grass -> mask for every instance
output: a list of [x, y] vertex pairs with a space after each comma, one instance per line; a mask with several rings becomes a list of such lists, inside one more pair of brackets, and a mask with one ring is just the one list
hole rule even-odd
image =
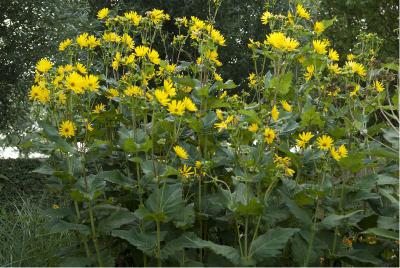
[[63, 248], [71, 246], [74, 242], [74, 236], [67, 233], [61, 234], [47, 233], [45, 226], [48, 219], [43, 212], [43, 208], [51, 207], [51, 201], [44, 193], [39, 196], [29, 196], [23, 195], [11, 197], [2, 202], [0, 210], [0, 266], [56, 266], [59, 262], [59, 253]]

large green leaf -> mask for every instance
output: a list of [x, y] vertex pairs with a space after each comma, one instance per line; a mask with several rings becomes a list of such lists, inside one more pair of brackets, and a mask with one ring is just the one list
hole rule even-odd
[[126, 210], [117, 211], [113, 213], [107, 217], [99, 221], [99, 222], [98, 226], [101, 231], [106, 233], [110, 232], [115, 229], [119, 228], [123, 225], [128, 224], [134, 221], [136, 218], [133, 212], [131, 212], [125, 209]]
[[[138, 229], [134, 228], [136, 229], [126, 230], [116, 230], [112, 231], [111, 235], [115, 237], [118, 237], [127, 241], [132, 245], [143, 252], [149, 256], [154, 257], [155, 247], [156, 249], [157, 243], [157, 235], [155, 232], [151, 233], [146, 233], [142, 232]], [[160, 236], [161, 241], [163, 241], [165, 237], [166, 233], [167, 232], [162, 232], [161, 231]]]
[[288, 208], [291, 213], [306, 226], [310, 226], [312, 224], [312, 220], [311, 217], [308, 212], [304, 209], [299, 207], [294, 201], [282, 194], [284, 202], [284, 203]]
[[240, 261], [240, 255], [237, 249], [228, 246], [216, 244], [210, 241], [203, 240], [199, 238], [193, 233], [185, 233], [180, 237], [167, 243], [162, 250], [161, 254], [164, 259], [168, 258], [170, 256], [175, 254], [185, 248], [207, 248], [211, 250], [215, 253], [224, 257], [230, 261], [235, 265], [238, 265]]
[[140, 217], [148, 218], [152, 218], [156, 221], [167, 222], [176, 218], [178, 221], [182, 220], [182, 211], [184, 211], [184, 203], [182, 199], [182, 189], [179, 184], [171, 185], [163, 184], [160, 188], [153, 191], [145, 202], [145, 207], [140, 208], [134, 213]]
[[364, 210], [358, 210], [344, 215], [340, 215], [332, 214], [323, 219], [320, 224], [320, 227], [324, 229], [331, 229], [342, 224], [344, 221], [355, 216], [359, 213], [363, 211]]
[[118, 170], [112, 170], [110, 171], [103, 171], [96, 175], [96, 176], [98, 179], [102, 179], [113, 183], [123, 187], [126, 188], [133, 188], [134, 186], [134, 181], [128, 177], [124, 175]]
[[280, 228], [276, 228], [270, 229], [267, 233], [260, 236], [255, 239], [251, 245], [250, 250], [250, 256], [254, 257], [257, 261], [261, 261], [271, 257], [275, 257], [280, 254], [282, 250], [285, 246], [288, 241], [294, 234], [300, 230], [296, 228]]
[[321, 118], [320, 113], [316, 111], [316, 107], [315, 106], [311, 106], [307, 108], [306, 108], [301, 115], [301, 125], [302, 127], [306, 127], [317, 126], [321, 128], [323, 127], [324, 123]]
[[50, 233], [64, 233], [70, 231], [79, 231], [77, 232], [87, 235], [91, 234], [90, 233], [90, 228], [84, 224], [72, 223], [60, 219], [56, 219], [50, 222], [49, 222], [47, 226]]
[[292, 79], [293, 75], [292, 72], [288, 72], [277, 76], [272, 77], [272, 78], [270, 81], [269, 86], [270, 88], [274, 88], [280, 95], [286, 95], [289, 91], [292, 84]]
[[380, 237], [387, 238], [395, 240], [398, 240], [399, 238], [399, 234], [396, 232], [380, 228], [370, 228], [365, 231], [362, 233], [369, 234], [373, 234]]

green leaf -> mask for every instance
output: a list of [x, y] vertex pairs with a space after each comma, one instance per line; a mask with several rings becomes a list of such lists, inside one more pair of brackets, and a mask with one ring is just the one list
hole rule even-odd
[[197, 87], [201, 84], [199, 80], [192, 78], [189, 76], [185, 76], [183, 77], [173, 77], [173, 81], [184, 86], [185, 86], [193, 88]]
[[184, 209], [177, 218], [174, 222], [174, 223], [177, 228], [186, 229], [190, 228], [194, 224], [195, 220], [195, 217], [194, 204], [192, 203], [187, 206]]
[[315, 106], [311, 106], [307, 108], [306, 108], [304, 112], [301, 115], [301, 126], [304, 127], [318, 126], [318, 127], [322, 128], [324, 124], [325, 123], [321, 120], [320, 113], [316, 111], [316, 107]]
[[184, 203], [182, 199], [182, 189], [179, 184], [174, 185], [170, 185], [164, 184], [161, 188], [154, 191], [148, 198], [145, 202], [145, 206], [148, 211], [152, 214], [161, 216], [161, 218], [153, 220], [160, 220], [164, 222], [167, 222], [173, 219], [181, 219], [181, 214], [184, 209]]
[[106, 218], [99, 221], [99, 230], [105, 233], [108, 233], [115, 229], [119, 228], [123, 225], [128, 224], [132, 222], [136, 219], [134, 213], [127, 210], [122, 210], [113, 213]]
[[[125, 240], [129, 242], [129, 243], [149, 256], [154, 257], [155, 247], [156, 249], [157, 243], [157, 236], [155, 232], [151, 233], [146, 233], [142, 232], [138, 229], [133, 229], [129, 230], [116, 230], [112, 231], [111, 235]], [[160, 235], [161, 240], [164, 240], [166, 233], [167, 232], [161, 232]]]
[[70, 231], [77, 231], [82, 234], [88, 235], [90, 234], [90, 230], [88, 226], [82, 224], [72, 223], [60, 219], [56, 219], [51, 222], [47, 226], [50, 233], [64, 233]]
[[364, 161], [365, 157], [365, 153], [351, 153], [347, 156], [349, 157], [342, 158], [338, 163], [342, 168], [349, 170], [354, 173], [356, 173], [365, 167]]
[[240, 112], [239, 113], [247, 117], [246, 120], [247, 121], [251, 123], [256, 123], [260, 124], [261, 120], [255, 111], [256, 110], [252, 110], [242, 109], [238, 111]]
[[344, 215], [340, 215], [332, 214], [323, 219], [320, 224], [320, 227], [324, 229], [331, 229], [342, 224], [345, 220], [350, 218], [363, 211], [364, 210], [358, 210]]
[[224, 83], [223, 83], [220, 81], [215, 82], [211, 89], [218, 91], [218, 90], [225, 89], [232, 89], [237, 87], [237, 85], [231, 80], [229, 80]]
[[278, 91], [278, 93], [282, 95], [286, 95], [289, 91], [292, 84], [292, 80], [293, 74], [290, 72], [287, 73], [272, 77], [269, 84], [269, 88], [273, 88]]
[[123, 175], [119, 170], [113, 170], [109, 171], [103, 171], [96, 175], [97, 178], [105, 180], [123, 187], [133, 189], [134, 187], [134, 181], [128, 177]]
[[307, 211], [301, 208], [292, 200], [287, 197], [281, 193], [283, 197], [284, 203], [288, 208], [291, 213], [306, 226], [311, 226], [312, 222], [312, 220], [310, 216], [307, 212]]
[[325, 30], [326, 29], [333, 25], [336, 20], [337, 20], [335, 16], [334, 18], [333, 18], [329, 20], [323, 20], [322, 22], [324, 26]]
[[250, 256], [252, 256], [258, 261], [262, 261], [268, 258], [275, 257], [280, 254], [282, 250], [285, 246], [288, 241], [294, 234], [300, 230], [296, 228], [280, 228], [276, 228], [270, 229], [267, 233], [260, 236], [255, 239], [252, 243], [250, 249]]
[[231, 261], [234, 265], [238, 265], [240, 261], [240, 255], [237, 249], [228, 246], [216, 244], [210, 241], [203, 240], [199, 238], [193, 233], [187, 233], [176, 239], [169, 242], [162, 250], [161, 255], [165, 259], [172, 255], [176, 254], [176, 252], [180, 251], [184, 248], [208, 248], [216, 254], [220, 255]]
[[90, 176], [82, 177], [80, 178], [75, 185], [75, 190], [76, 190], [81, 194], [82, 194], [83, 198], [89, 200], [93, 200], [97, 198], [101, 193], [104, 187], [105, 187], [105, 183], [104, 179], [100, 177], [96, 177], [95, 175], [88, 175]]
[[399, 234], [396, 232], [380, 228], [370, 228], [363, 232], [365, 234], [373, 234], [377, 236], [386, 238], [394, 240], [398, 240], [399, 238]]
[[344, 259], [348, 262], [353, 263], [354, 261], [356, 266], [363, 266], [359, 264], [371, 264], [377, 266], [378, 264], [378, 267], [380, 262], [381, 264], [381, 261], [373, 256], [368, 250], [360, 249], [350, 249], [350, 250], [344, 253], [337, 253], [335, 257], [339, 259]]

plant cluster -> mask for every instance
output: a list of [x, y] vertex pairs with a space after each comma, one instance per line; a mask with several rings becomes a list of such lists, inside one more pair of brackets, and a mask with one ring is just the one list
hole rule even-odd
[[[50, 175], [50, 184], [55, 194], [66, 193], [71, 197], [70, 205], [57, 206], [50, 211], [54, 218], [48, 228], [53, 232], [74, 231], [81, 242], [81, 250], [66, 252], [65, 257], [90, 265], [107, 266], [119, 265], [212, 266], [241, 266], [382, 265], [394, 265], [398, 260], [398, 222], [397, 99], [389, 89], [393, 75], [390, 71], [391, 65], [378, 65], [376, 61], [381, 40], [373, 34], [361, 35], [362, 42], [347, 56], [340, 55], [334, 48], [334, 42], [324, 37], [324, 32], [335, 20], [315, 21], [307, 6], [300, 3], [290, 7], [287, 14], [262, 13], [261, 22], [271, 30], [264, 40], [250, 40], [248, 46], [252, 53], [254, 72], [247, 75], [250, 92], [242, 90], [230, 80], [225, 80], [217, 71], [222, 65], [218, 52], [226, 46], [224, 36], [213, 24], [222, 1], [215, 0], [208, 19], [180, 17], [173, 20], [178, 33], [170, 39], [162, 24], [173, 19], [161, 9], [153, 9], [141, 15], [134, 11], [118, 14], [106, 8], [99, 11], [98, 16], [105, 28], [101, 35], [84, 33], [62, 42], [59, 47], [65, 61], [55, 63], [45, 57], [39, 61], [30, 95], [33, 105], [32, 110], [42, 130], [33, 142], [52, 157], [36, 172]], [[164, 51], [154, 50], [156, 42], [164, 45]], [[195, 61], [187, 60], [194, 56], [188, 51], [196, 51]], [[235, 87], [237, 94], [229, 93]]]

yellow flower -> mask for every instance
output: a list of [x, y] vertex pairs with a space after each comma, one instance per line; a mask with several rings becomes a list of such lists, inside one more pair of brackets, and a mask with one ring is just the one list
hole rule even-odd
[[173, 97], [176, 96], [176, 89], [174, 88], [172, 80], [169, 79], [165, 79], [163, 83], [165, 92], [167, 93], [169, 97]]
[[137, 57], [142, 57], [146, 56], [147, 52], [148, 54], [149, 48], [145, 46], [139, 46], [135, 48], [135, 53]]
[[117, 34], [114, 32], [107, 32], [109, 33], [104, 33], [103, 36], [103, 40], [106, 42], [114, 42], [119, 43], [121, 41], [121, 37]]
[[337, 65], [339, 64], [335, 64], [331, 63], [332, 64], [328, 64], [328, 68], [330, 72], [335, 74], [337, 75], [341, 73], [341, 70], [339, 66]]
[[332, 146], [334, 141], [333, 140], [330, 136], [324, 135], [322, 137], [318, 137], [317, 140], [318, 148], [321, 150], [329, 150]]
[[219, 120], [223, 120], [224, 118], [223, 119], [223, 114], [221, 110], [219, 109], [216, 110], [216, 115]]
[[119, 52], [118, 51], [115, 55], [114, 60], [113, 58], [112, 66], [114, 70], [118, 70], [119, 65], [121, 60], [121, 53]]
[[282, 106], [285, 111], [290, 112], [292, 111], [292, 107], [289, 103], [284, 100], [281, 101]]
[[138, 26], [140, 23], [142, 19], [142, 16], [138, 14], [138, 13], [134, 11], [132, 11], [124, 13], [124, 17], [130, 21], [134, 26]]
[[351, 61], [355, 59], [355, 55], [350, 53], [351, 54], [348, 54], [346, 58], [347, 58], [348, 61]]
[[117, 89], [111, 88], [107, 91], [107, 97], [108, 99], [112, 99], [118, 97], [119, 95], [119, 93]]
[[328, 55], [329, 59], [331, 59], [333, 61], [339, 61], [339, 55], [337, 51], [333, 49], [329, 49], [329, 53]]
[[358, 92], [361, 88], [361, 86], [357, 84], [358, 85], [355, 85], [354, 89], [351, 93], [350, 91], [350, 96], [352, 97], [356, 96]]
[[346, 67], [350, 69], [352, 72], [357, 74], [362, 77], [366, 76], [366, 71], [364, 66], [360, 63], [359, 63], [352, 61], [347, 61], [345, 65], [346, 65]]
[[223, 81], [223, 79], [218, 73], [214, 73], [214, 79], [217, 81]]
[[143, 96], [143, 91], [140, 87], [136, 86], [132, 86], [128, 87], [128, 88], [124, 90], [124, 94], [127, 96], [131, 97], [132, 96]]
[[307, 71], [304, 75], [307, 82], [308, 81], [312, 78], [312, 77], [314, 73], [315, 68], [314, 65], [310, 65], [306, 67]]
[[373, 84], [375, 89], [379, 92], [381, 92], [385, 90], [385, 89], [382, 83], [381, 82], [376, 80]]
[[221, 131], [228, 128], [228, 123], [225, 121], [221, 121], [223, 122], [216, 123], [214, 124], [214, 128], [218, 128], [218, 132], [222, 132]]
[[84, 92], [84, 88], [86, 83], [85, 79], [81, 75], [74, 71], [66, 77], [66, 82], [67, 88], [73, 91], [74, 93], [79, 94], [83, 94]]
[[129, 50], [132, 50], [134, 47], [134, 42], [132, 38], [129, 34], [126, 33], [125, 32], [121, 38], [121, 42], [127, 46]]
[[345, 146], [346, 145], [340, 145], [337, 151], [333, 146], [331, 149], [331, 154], [334, 159], [338, 161], [343, 158], [344, 158], [348, 156], [348, 152]]
[[282, 157], [277, 154], [274, 154], [274, 164], [275, 164], [280, 167], [282, 166], [285, 167], [289, 165], [290, 165], [290, 163], [291, 159], [288, 157]]
[[154, 24], [158, 24], [163, 21], [161, 20], [168, 19], [169, 17], [169, 15], [165, 14], [163, 10], [155, 9], [154, 9], [149, 12], [150, 21], [151, 20]]
[[156, 50], [152, 49], [152, 50], [148, 52], [148, 57], [149, 59], [152, 63], [157, 65], [161, 63], [160, 62], [159, 54]]
[[195, 163], [195, 167], [198, 169], [200, 169], [202, 167], [202, 163], [200, 161], [196, 161]]
[[276, 122], [278, 120], [279, 116], [279, 112], [276, 106], [277, 105], [274, 105], [271, 111], [271, 115], [274, 121]]
[[254, 133], [258, 131], [259, 127], [257, 123], [252, 123], [254, 124], [251, 124], [248, 128], [249, 131]]
[[288, 167], [286, 167], [285, 170], [285, 175], [288, 176], [292, 177], [295, 172], [294, 170]]
[[91, 123], [89, 123], [86, 125], [86, 129], [90, 132], [92, 132], [94, 129]]
[[312, 44], [313, 44], [314, 51], [319, 54], [325, 54], [327, 53], [326, 46], [327, 48], [327, 44], [323, 41], [319, 40], [313, 40]]
[[305, 148], [307, 144], [311, 139], [311, 138], [315, 136], [310, 132], [301, 132], [303, 133], [299, 134], [299, 138], [297, 139], [296, 140], [296, 144], [301, 148]]
[[205, 57], [216, 64], [217, 67], [222, 66], [222, 64], [218, 59], [218, 54], [216, 50], [207, 50], [205, 54]]
[[184, 114], [185, 108], [185, 104], [181, 101], [172, 100], [168, 105], [168, 110], [171, 114], [175, 115], [179, 115], [180, 116]]
[[87, 72], [87, 71], [86, 67], [82, 64], [78, 62], [76, 65], [76, 67], [77, 71], [78, 71], [82, 74], [86, 74]]
[[62, 136], [68, 138], [75, 136], [75, 127], [72, 121], [68, 120], [62, 122], [59, 128], [59, 132], [60, 136]]
[[332, 157], [337, 161], [339, 161], [341, 157], [340, 156], [339, 154], [333, 146], [330, 150], [331, 154]]
[[100, 45], [100, 40], [99, 40], [93, 35], [89, 35], [91, 36], [88, 36], [87, 41], [87, 45], [91, 48], [89, 49], [94, 49], [96, 47]]
[[197, 111], [197, 107], [196, 106], [190, 98], [186, 97], [183, 99], [183, 103], [184, 105], [186, 110], [193, 112]]
[[182, 159], [188, 159], [189, 155], [188, 154], [184, 148], [178, 145], [174, 146], [173, 148], [177, 156]]
[[100, 103], [96, 105], [94, 111], [93, 109], [92, 113], [98, 114], [104, 111], [105, 111], [105, 105], [102, 103]]
[[37, 62], [36, 67], [37, 71], [41, 72], [42, 73], [46, 73], [52, 68], [53, 64], [51, 61], [46, 58], [42, 58]]
[[294, 18], [293, 14], [289, 11], [288, 12], [287, 18], [290, 25], [291, 23], [293, 26], [294, 22]]
[[76, 38], [76, 40], [77, 44], [82, 48], [89, 46], [88, 39], [88, 33], [84, 33], [80, 35]]
[[167, 72], [172, 73], [174, 72], [176, 68], [176, 64], [168, 64], [165, 68]]
[[61, 207], [57, 204], [53, 204], [52, 207], [54, 209], [58, 209]]
[[296, 49], [299, 45], [298, 41], [289, 37], [287, 37], [281, 32], [273, 32], [267, 36], [266, 43], [282, 51], [292, 51]]
[[264, 25], [268, 24], [268, 20], [273, 16], [269, 11], [265, 11], [262, 15], [261, 20], [263, 25], [264, 23]]
[[107, 17], [109, 13], [109, 9], [108, 8], [104, 8], [100, 10], [99, 10], [97, 14], [97, 18], [100, 20], [101, 20]]
[[69, 46], [72, 44], [72, 40], [71, 39], [67, 39], [63, 41], [59, 44], [59, 51], [63, 51]]
[[325, 29], [323, 22], [320, 21], [316, 21], [318, 22], [315, 22], [314, 27], [314, 32], [318, 34], [318, 35], [322, 33]]
[[276, 136], [275, 131], [270, 128], [267, 127], [264, 131], [264, 138], [265, 142], [268, 142], [266, 143], [271, 144], [275, 138]]
[[347, 157], [348, 156], [348, 152], [346, 147], [344, 146], [346, 145], [341, 145], [339, 146], [337, 151], [340, 157], [343, 158]]
[[186, 165], [186, 164], [184, 165], [183, 166], [183, 167], [179, 169], [179, 171], [180, 175], [184, 177], [184, 178], [188, 178], [196, 173], [193, 170], [192, 172], [192, 167]]
[[31, 88], [31, 90], [29, 96], [30, 96], [29, 99], [35, 101], [39, 100], [39, 97], [41, 93], [41, 87], [36, 85], [33, 85]]
[[98, 92], [99, 86], [99, 80], [98, 76], [90, 74], [91, 75], [86, 75], [85, 79], [86, 81], [86, 87], [90, 90], [88, 91], [94, 92]]
[[155, 90], [154, 94], [159, 103], [163, 106], [167, 106], [170, 100], [169, 97], [168, 93], [165, 92], [165, 91], [158, 89], [156, 90]]
[[208, 32], [212, 40], [216, 43], [221, 46], [225, 46], [225, 40], [224, 36], [220, 33], [220, 31], [216, 29], [211, 25], [207, 25], [206, 29]]
[[297, 14], [302, 18], [307, 19], [305, 20], [310, 20], [310, 15], [304, 7], [300, 4], [298, 4], [296, 8]]
[[219, 97], [219, 99], [222, 99], [226, 97], [227, 95], [227, 91], [223, 91], [223, 92]]

